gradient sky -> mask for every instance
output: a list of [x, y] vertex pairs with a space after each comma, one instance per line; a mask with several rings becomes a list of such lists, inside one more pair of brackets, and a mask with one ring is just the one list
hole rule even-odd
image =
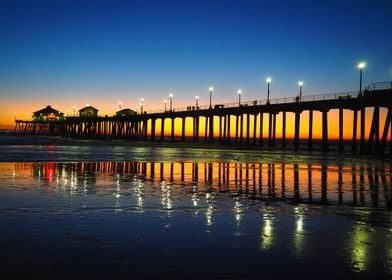
[[72, 112], [72, 107], [82, 108], [87, 103], [100, 109], [100, 115], [113, 114], [118, 108], [119, 101], [126, 107], [135, 108], [143, 96], [146, 110], [163, 109], [163, 101], [173, 91], [174, 107], [186, 106], [194, 103], [194, 95], [200, 95], [200, 104], [208, 104], [208, 86], [215, 86], [213, 103], [237, 102], [237, 88], [243, 88], [243, 100], [266, 99], [265, 77], [272, 76], [271, 97], [296, 96], [298, 91], [297, 80], [304, 80], [304, 95], [353, 90], [357, 90], [359, 82], [358, 62], [362, 60], [368, 62], [364, 74], [364, 83], [392, 80], [392, 1], [385, 0], [355, 1], [259, 1], [254, 0], [222, 1], [104, 1], [40, 0], [34, 1], [0, 0], [0, 93], [1, 99], [0, 128], [13, 123], [15, 112], [18, 119], [30, 119], [32, 112], [49, 105], [63, 112]]

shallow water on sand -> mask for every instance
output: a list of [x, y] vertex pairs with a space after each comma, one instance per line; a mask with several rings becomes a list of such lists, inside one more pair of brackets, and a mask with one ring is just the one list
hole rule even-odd
[[246, 279], [299, 277], [304, 278], [390, 278], [392, 274], [392, 168], [390, 159], [374, 159], [335, 154], [281, 152], [119, 147], [99, 146], [0, 146], [0, 278], [30, 277], [72, 279], [90, 278], [183, 279]]

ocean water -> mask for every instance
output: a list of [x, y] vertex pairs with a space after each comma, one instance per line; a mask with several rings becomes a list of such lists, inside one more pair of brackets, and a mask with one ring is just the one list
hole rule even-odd
[[210, 150], [206, 149], [110, 146], [16, 146], [2, 145], [0, 152], [0, 279], [9, 279], [37, 277], [47, 279], [241, 279], [280, 278], [325, 279], [336, 278], [388, 279], [392, 278], [392, 164], [390, 158], [377, 158], [344, 154], [283, 151]]

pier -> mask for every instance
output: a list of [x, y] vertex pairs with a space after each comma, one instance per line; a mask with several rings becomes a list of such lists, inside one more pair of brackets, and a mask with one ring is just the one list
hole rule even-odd
[[[67, 117], [62, 120], [38, 121], [31, 121], [15, 120], [15, 134], [46, 135], [93, 139], [123, 139], [145, 141], [174, 141], [201, 143], [219, 143], [223, 145], [238, 145], [251, 147], [288, 148], [290, 143], [291, 148], [321, 149], [327, 152], [331, 147], [328, 125], [328, 112], [337, 108], [339, 113], [338, 124], [339, 130], [337, 142], [338, 151], [347, 151], [347, 140], [343, 136], [343, 127], [351, 129], [352, 133], [349, 150], [353, 152], [382, 154], [388, 151], [392, 154], [392, 82], [380, 82], [370, 84], [361, 92], [355, 91], [349, 92], [307, 96], [272, 99], [267, 103], [264, 99], [241, 103], [219, 104], [209, 107], [190, 106], [186, 108], [152, 112], [127, 116], [99, 117]], [[321, 112], [322, 128], [321, 147], [317, 146], [313, 135], [314, 121], [314, 112]], [[309, 117], [307, 138], [300, 138], [301, 116], [305, 111]], [[281, 114], [282, 128], [281, 138], [277, 139], [277, 114]], [[353, 123], [344, 122], [344, 113], [347, 109], [353, 113]], [[285, 135], [288, 125], [294, 127], [294, 138], [289, 140]], [[192, 134], [190, 138], [186, 134], [186, 122], [189, 117], [192, 123]], [[370, 132], [366, 135], [365, 120], [370, 117], [366, 114], [371, 114]], [[382, 108], [386, 109], [385, 123], [380, 122], [380, 112]], [[287, 113], [294, 113], [294, 123], [288, 123]], [[167, 119], [171, 120], [171, 127], [169, 131], [164, 127]], [[175, 119], [181, 119], [181, 127], [175, 128]], [[268, 128], [263, 127], [265, 118], [268, 118]], [[181, 131], [180, 135], [176, 135], [174, 131]], [[200, 128], [203, 121], [204, 131]], [[267, 138], [262, 132], [267, 131]], [[159, 122], [161, 129], [156, 128]]]

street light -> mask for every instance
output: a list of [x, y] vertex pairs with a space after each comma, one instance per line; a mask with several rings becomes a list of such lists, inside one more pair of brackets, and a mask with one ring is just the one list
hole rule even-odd
[[167, 100], [164, 100], [165, 113], [167, 110]]
[[144, 98], [141, 98], [140, 101], [141, 101], [140, 106], [141, 110], [141, 114], [143, 114], [144, 110], [143, 112]]
[[270, 102], [270, 84], [272, 80], [270, 77], [268, 77], [266, 78], [267, 86], [267, 104], [271, 103]]
[[195, 96], [196, 104], [196, 110], [198, 108], [198, 104], [199, 96]]
[[170, 100], [170, 111], [172, 111], [172, 106], [173, 98], [173, 94], [171, 93], [169, 94]]
[[242, 91], [240, 88], [237, 92], [238, 94], [239, 102], [239, 106], [241, 106], [241, 97]]
[[303, 83], [304, 82], [300, 81], [298, 83], [300, 91], [299, 96], [299, 100], [301, 103], [302, 97], [302, 89]]
[[73, 115], [76, 116], [76, 106], [73, 106]]
[[210, 103], [209, 107], [211, 110], [212, 106], [212, 93], [214, 89], [215, 88], [211, 87], [209, 88], [210, 96]]
[[118, 104], [119, 108], [120, 111], [121, 109], [122, 104], [121, 100]]
[[360, 62], [357, 67], [360, 69], [360, 84], [359, 91], [361, 95], [362, 92], [362, 80], [363, 70], [366, 66], [366, 62]]

